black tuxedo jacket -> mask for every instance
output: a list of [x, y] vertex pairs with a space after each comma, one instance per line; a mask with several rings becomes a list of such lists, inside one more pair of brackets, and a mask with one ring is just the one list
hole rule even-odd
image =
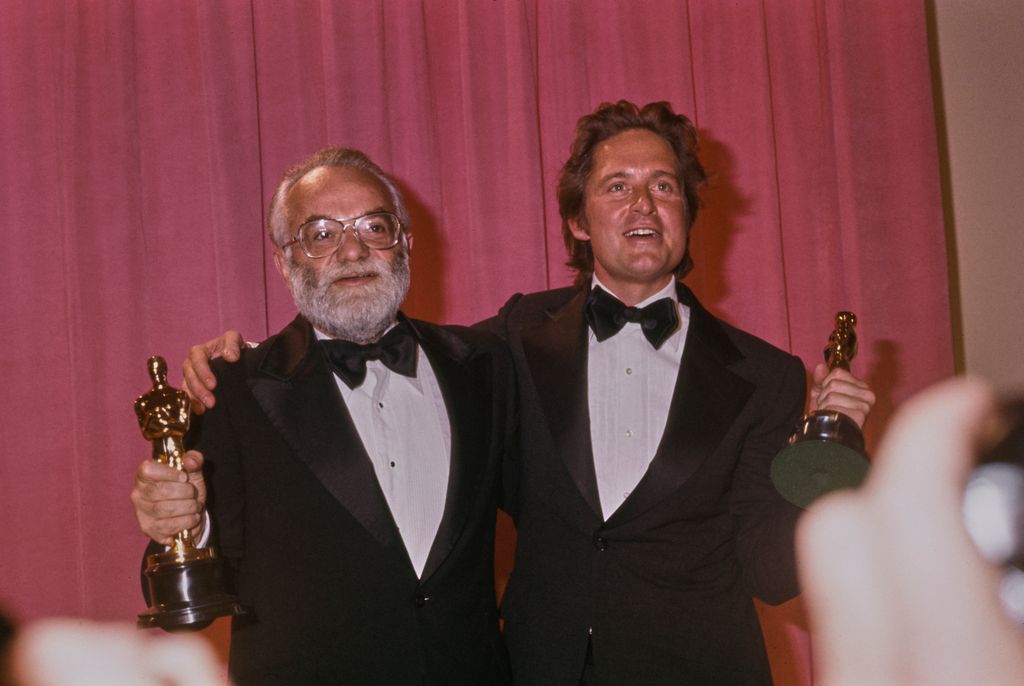
[[596, 684], [757, 684], [771, 681], [752, 595], [777, 603], [797, 594], [793, 545], [794, 524], [799, 510], [780, 499], [769, 480], [769, 464], [797, 423], [805, 397], [805, 374], [800, 360], [715, 319], [681, 283], [679, 299], [690, 308], [690, 324], [665, 431], [648, 471], [619, 509], [605, 522], [600, 507], [591, 448], [587, 388], [588, 333], [583, 314], [586, 292], [564, 289], [511, 298], [496, 318], [483, 324], [506, 338], [511, 349], [520, 391], [520, 458], [507, 467], [507, 503], [519, 531], [515, 565], [501, 608], [517, 684], [578, 685], [590, 641]]
[[461, 684], [474, 685], [508, 683], [507, 656], [499, 633], [493, 581], [493, 543], [501, 464], [509, 432], [515, 392], [507, 352], [499, 340], [483, 332], [410, 321], [436, 375], [450, 420], [452, 443], [449, 485], [443, 517], [421, 578], [417, 578], [372, 467], [309, 324], [301, 317], [243, 357], [239, 364], [216, 363], [216, 406], [203, 416], [197, 448], [204, 453], [215, 546], [234, 567], [240, 602], [255, 611], [254, 621], [234, 621], [229, 669], [238, 684]]

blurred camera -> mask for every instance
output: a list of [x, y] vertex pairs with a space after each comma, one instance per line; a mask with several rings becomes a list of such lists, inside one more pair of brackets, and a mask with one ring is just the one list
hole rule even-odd
[[978, 463], [969, 477], [964, 496], [963, 509], [965, 526], [976, 547], [985, 558], [1005, 569], [1000, 588], [1000, 599], [1008, 614], [1019, 623], [1024, 623], [1024, 398], [1003, 403], [1001, 413], [994, 418], [986, 437]]

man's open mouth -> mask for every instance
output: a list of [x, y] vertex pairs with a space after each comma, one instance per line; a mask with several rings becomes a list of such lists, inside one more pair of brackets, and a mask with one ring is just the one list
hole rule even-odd
[[623, 235], [628, 238], [649, 238], [658, 236], [659, 234], [655, 229], [644, 227], [642, 228], [636, 228], [626, 232]]

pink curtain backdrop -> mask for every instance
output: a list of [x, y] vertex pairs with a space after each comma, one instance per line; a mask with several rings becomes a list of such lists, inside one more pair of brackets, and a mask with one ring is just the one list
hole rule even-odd
[[[541, 0], [127, 2], [119, 0], [5, 2], [0, 21], [0, 220], [3, 224], [2, 361], [0, 604], [20, 620], [57, 614], [106, 619], [131, 617], [142, 608], [137, 572], [143, 543], [127, 498], [136, 464], [147, 454], [130, 405], [147, 388], [146, 357], [166, 355], [176, 384], [187, 346], [234, 327], [256, 340], [281, 327], [292, 315], [291, 301], [273, 268], [262, 226], [267, 198], [285, 168], [327, 143], [360, 147], [393, 173], [408, 193], [414, 219], [413, 291], [406, 311], [435, 320], [465, 324], [490, 315], [510, 295], [569, 283], [553, 188], [577, 118], [607, 99], [668, 100], [701, 128], [703, 159], [714, 177], [692, 240], [697, 269], [687, 280], [714, 312], [815, 364], [839, 308], [858, 313], [861, 351], [854, 370], [871, 381], [880, 399], [867, 433], [873, 445], [894, 407], [913, 392], [953, 372], [946, 261], [923, 4], [908, 0], [738, 0], [545, 2]], [[780, 683], [807, 682], [806, 644], [796, 603], [764, 614]]]

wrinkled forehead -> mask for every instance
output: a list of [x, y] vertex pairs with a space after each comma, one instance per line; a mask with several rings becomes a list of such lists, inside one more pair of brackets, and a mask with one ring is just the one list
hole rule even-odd
[[670, 143], [657, 133], [646, 129], [629, 129], [603, 140], [595, 146], [592, 164], [588, 181], [593, 182], [615, 175], [630, 175], [641, 174], [649, 176], [663, 174], [678, 178], [681, 174], [680, 163]]
[[319, 167], [309, 172], [299, 179], [290, 190], [285, 199], [289, 221], [293, 224], [314, 216], [330, 216], [340, 218], [349, 218], [377, 210], [394, 211], [388, 191], [382, 182], [369, 172], [359, 169], [336, 167]]

